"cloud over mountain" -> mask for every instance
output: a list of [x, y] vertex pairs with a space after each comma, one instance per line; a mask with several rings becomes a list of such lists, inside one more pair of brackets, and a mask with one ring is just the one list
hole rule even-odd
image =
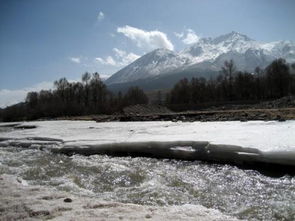
[[108, 56], [105, 58], [98, 57], [94, 59], [101, 64], [105, 65], [116, 66], [120, 67], [125, 66], [131, 63], [140, 57], [140, 56], [131, 52], [129, 53], [123, 50], [121, 50], [117, 48], [113, 48], [114, 56]]
[[195, 32], [195, 31], [191, 29], [187, 29], [185, 34], [184, 32], [179, 33], [175, 33], [176, 37], [178, 37], [183, 43], [188, 45], [193, 44], [198, 42], [200, 38], [199, 37]]
[[126, 25], [126, 26], [117, 28], [117, 32], [123, 34], [128, 38], [135, 42], [138, 47], [143, 48], [147, 50], [151, 50], [159, 48], [163, 48], [171, 50], [174, 50], [174, 46], [165, 33], [158, 31], [159, 30], [148, 31]]

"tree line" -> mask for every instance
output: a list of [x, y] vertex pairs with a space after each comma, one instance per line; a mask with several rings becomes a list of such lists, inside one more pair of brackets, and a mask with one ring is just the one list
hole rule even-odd
[[[277, 59], [264, 69], [257, 67], [253, 73], [238, 71], [232, 60], [225, 62], [220, 74], [217, 78], [208, 80], [204, 78], [181, 79], [166, 95], [159, 90], [156, 95], [156, 104], [166, 105], [168, 107], [175, 110], [185, 110], [198, 108], [205, 104], [213, 105], [222, 104], [229, 102], [237, 102], [244, 103], [248, 101], [260, 101], [274, 99], [290, 95], [295, 95], [295, 63], [291, 65], [287, 64], [284, 59]], [[115, 114], [121, 112], [127, 106], [138, 104], [148, 104], [149, 100], [144, 91], [137, 87], [130, 87], [125, 94], [120, 92], [115, 94], [108, 89], [101, 79], [98, 73], [91, 74], [87, 72], [83, 74], [80, 82], [69, 82], [66, 78], [62, 78], [54, 82], [54, 90], [42, 90], [39, 92], [29, 92], [26, 97], [25, 102], [19, 103], [0, 110], [0, 120], [5, 121], [12, 121], [31, 120], [43, 118], [53, 118], [57, 117], [99, 114]]]
[[14, 105], [1, 110], [2, 120], [5, 121], [30, 120], [44, 118], [51, 118], [65, 116], [72, 116], [98, 114], [113, 114], [117, 112], [121, 112], [124, 107], [137, 104], [148, 104], [148, 98], [144, 92], [138, 87], [130, 87], [124, 95], [120, 92], [115, 94], [108, 90], [106, 86], [101, 79], [98, 73], [91, 74], [87, 72], [82, 75], [81, 82], [69, 82], [66, 78], [62, 78], [54, 82], [54, 90], [42, 90], [39, 92], [29, 92], [26, 97], [25, 102]]
[[215, 104], [220, 104], [230, 102], [234, 103], [235, 102], [240, 101], [241, 103], [249, 101], [254, 101], [269, 100], [295, 94], [295, 77], [294, 73], [295, 67], [295, 63], [289, 66], [284, 59], [277, 59], [264, 69], [257, 67], [253, 73], [238, 71], [233, 61], [234, 60], [226, 61], [225, 62], [220, 74], [216, 79], [192, 78], [191, 80], [183, 79], [178, 82], [167, 95], [166, 100], [166, 104], [172, 108], [185, 110], [191, 107], [201, 106], [206, 103]]

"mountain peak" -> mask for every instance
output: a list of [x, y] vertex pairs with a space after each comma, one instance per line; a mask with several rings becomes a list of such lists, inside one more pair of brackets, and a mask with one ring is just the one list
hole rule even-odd
[[165, 48], [158, 48], [152, 51], [153, 52], [171, 52], [172, 50]]
[[163, 56], [169, 54], [173, 54], [175, 53], [171, 50], [164, 48], [158, 48], [154, 50], [147, 54], [152, 54], [158, 56]]
[[232, 31], [232, 32], [219, 36], [213, 39], [213, 43], [218, 44], [222, 42], [229, 41], [254, 41], [246, 35], [240, 33], [235, 31]]
[[251, 48], [255, 48], [258, 44], [247, 36], [238, 32], [232, 31], [232, 32], [219, 36], [213, 39], [211, 38], [203, 38], [195, 44], [180, 53], [194, 57], [196, 62], [201, 62], [206, 60], [211, 61], [215, 59], [220, 55], [226, 53], [230, 51], [235, 51], [240, 53], [244, 53], [246, 51]]
[[185, 57], [181, 57], [178, 53], [165, 48], [158, 48], [146, 54], [139, 58], [129, 65], [119, 71], [107, 79], [106, 83], [109, 84], [122, 83], [130, 81], [135, 81], [140, 79], [144, 79], [152, 76], [154, 77], [164, 73], [175, 69], [176, 68], [188, 63], [189, 59]]

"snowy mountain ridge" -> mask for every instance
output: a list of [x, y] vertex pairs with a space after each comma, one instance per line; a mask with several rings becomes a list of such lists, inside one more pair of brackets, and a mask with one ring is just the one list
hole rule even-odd
[[235, 51], [239, 53], [245, 53], [246, 50], [250, 48], [257, 48], [258, 44], [257, 42], [249, 38], [245, 35], [240, 34], [236, 32], [231, 32], [233, 33], [226, 34], [213, 39], [211, 38], [202, 38], [196, 43], [190, 47], [180, 52], [182, 54], [188, 55], [195, 59], [196, 62], [199, 62], [216, 59], [220, 54], [226, 53], [230, 51]]
[[198, 42], [179, 52], [175, 52], [167, 49], [157, 49], [144, 55], [132, 63], [120, 70], [109, 78], [106, 82], [108, 84], [114, 84], [123, 83], [153, 78], [158, 78], [159, 76], [168, 75], [172, 73], [180, 73], [185, 70], [204, 69], [218, 71], [226, 60], [233, 59], [236, 65], [239, 70], [252, 71], [258, 66], [263, 68], [276, 58], [283, 58], [290, 62], [295, 62], [295, 44], [290, 41], [281, 41], [266, 43], [262, 43], [254, 40], [245, 35], [236, 32], [232, 32], [215, 38], [201, 38]]

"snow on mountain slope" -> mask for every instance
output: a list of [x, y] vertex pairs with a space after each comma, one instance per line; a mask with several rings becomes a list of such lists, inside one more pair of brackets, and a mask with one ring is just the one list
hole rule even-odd
[[295, 46], [294, 42], [288, 41], [276, 41], [278, 42], [265, 43], [260, 45], [266, 55], [267, 54], [273, 56], [277, 58], [280, 57], [284, 58], [289, 62], [295, 62]]
[[108, 84], [117, 83], [121, 83], [139, 80], [140, 79], [144, 79], [150, 77], [154, 77], [163, 73], [171, 71], [179, 67], [188, 65], [193, 62], [189, 57], [179, 54], [167, 49], [157, 49], [141, 57], [129, 65], [119, 71], [110, 77], [106, 82]]
[[108, 84], [114, 84], [130, 82], [150, 78], [154, 78], [160, 76], [182, 71], [193, 68], [197, 70], [205, 66], [209, 70], [213, 70], [220, 69], [224, 63], [225, 60], [233, 59], [238, 69], [244, 71], [252, 71], [259, 65], [262, 69], [277, 58], [283, 58], [287, 60], [287, 62], [295, 62], [295, 43], [288, 41], [281, 41], [266, 43], [261, 43], [252, 39], [245, 35], [236, 32], [232, 32], [215, 38], [203, 38], [193, 45], [179, 52], [176, 52], [165, 49], [157, 49], [141, 57], [132, 63], [111, 76], [106, 82]]
[[217, 57], [228, 52], [233, 51], [240, 53], [245, 53], [246, 50], [250, 48], [258, 48], [258, 43], [244, 35], [240, 34], [236, 32], [231, 32], [231, 33], [224, 35], [218, 37], [214, 39], [210, 38], [204, 38], [195, 44], [181, 52], [181, 54], [185, 54], [193, 57], [196, 62], [210, 61], [214, 61]]
[[238, 70], [248, 71], [251, 72], [258, 66], [262, 68], [266, 67], [269, 64], [275, 59], [278, 57], [266, 54], [262, 49], [258, 49], [250, 48], [243, 53], [239, 53], [238, 51], [233, 50], [226, 53], [222, 54], [216, 58], [213, 62], [217, 67], [221, 68], [226, 60], [228, 60], [233, 59]]

